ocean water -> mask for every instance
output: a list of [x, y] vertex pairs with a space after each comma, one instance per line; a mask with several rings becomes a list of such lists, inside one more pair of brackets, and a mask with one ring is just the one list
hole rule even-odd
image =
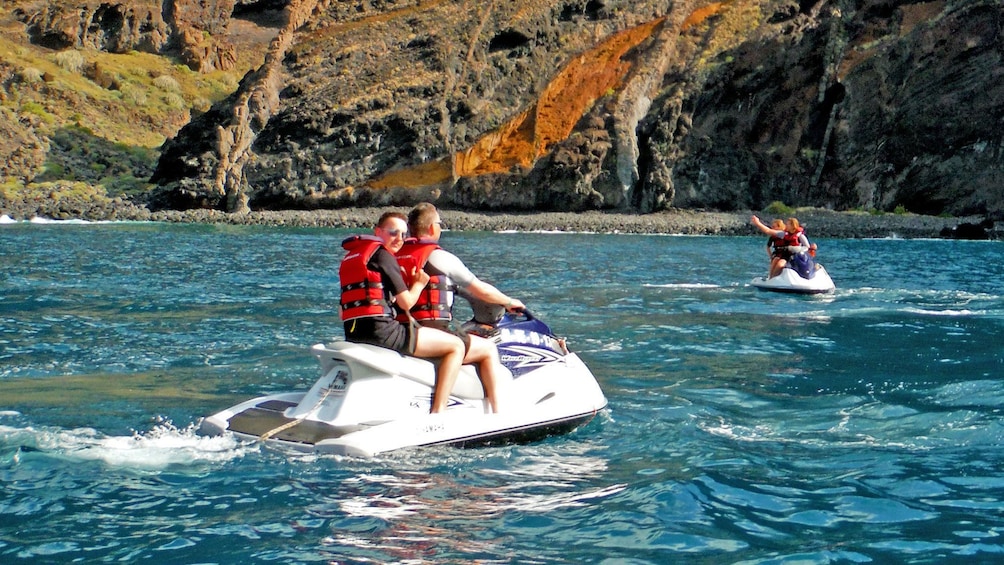
[[610, 401], [608, 410], [570, 434], [527, 445], [477, 449], [429, 448], [360, 459], [291, 454], [224, 437], [206, 438], [193, 433], [201, 417], [256, 395], [307, 388], [319, 374], [308, 346], [339, 337], [337, 268], [346, 231], [151, 224], [19, 224], [0, 228], [0, 563], [772, 563], [997, 563], [1004, 559], [1004, 253], [1001, 242], [815, 239], [838, 290], [830, 296], [798, 297], [756, 291], [747, 283], [767, 269], [763, 238], [447, 232], [443, 241], [476, 272], [525, 302], [589, 364]]

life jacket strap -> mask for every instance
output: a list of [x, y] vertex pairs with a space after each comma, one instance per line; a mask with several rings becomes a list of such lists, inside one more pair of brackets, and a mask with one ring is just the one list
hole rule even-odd
[[341, 304], [344, 310], [349, 310], [355, 308], [366, 306], [386, 305], [386, 302], [384, 300], [372, 299], [363, 299]]
[[376, 283], [368, 281], [364, 281], [356, 283], [352, 283], [341, 287], [341, 291], [344, 292], [361, 289], [371, 288], [374, 289], [383, 289], [382, 283]]
[[431, 311], [446, 312], [450, 310], [449, 306], [442, 304], [421, 304], [413, 307], [412, 312]]

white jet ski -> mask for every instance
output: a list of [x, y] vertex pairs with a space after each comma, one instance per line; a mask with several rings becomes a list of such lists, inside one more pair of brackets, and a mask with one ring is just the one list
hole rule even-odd
[[787, 293], [806, 294], [820, 294], [835, 291], [835, 285], [823, 266], [815, 263], [815, 268], [811, 274], [811, 278], [804, 278], [793, 269], [786, 266], [779, 274], [771, 278], [761, 277], [756, 278], [750, 283], [755, 287], [762, 290]]
[[199, 432], [205, 435], [219, 435], [227, 431], [243, 439], [258, 440], [299, 450], [364, 457], [408, 447], [442, 445], [469, 447], [527, 442], [570, 431], [590, 421], [608, 403], [590, 370], [551, 333], [549, 327], [526, 310], [522, 316], [505, 315], [496, 326], [478, 333], [496, 341], [504, 370], [497, 371], [500, 412], [493, 415], [474, 367], [464, 364], [444, 413], [429, 414], [436, 370], [431, 362], [376, 346], [340, 341], [311, 347], [320, 364], [322, 375], [309, 391], [275, 394], [252, 399], [203, 419]]

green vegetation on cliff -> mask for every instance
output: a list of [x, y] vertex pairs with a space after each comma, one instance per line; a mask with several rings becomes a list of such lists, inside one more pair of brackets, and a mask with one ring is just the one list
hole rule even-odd
[[72, 199], [89, 192], [93, 197], [140, 196], [152, 187], [148, 181], [159, 156], [159, 147], [195, 116], [233, 92], [243, 74], [260, 63], [260, 49], [242, 50], [236, 68], [199, 74], [170, 56], [136, 51], [116, 53], [84, 48], [52, 49], [30, 42], [15, 6], [0, 6], [0, 130], [6, 130], [0, 141], [0, 185], [6, 200], [63, 194]]

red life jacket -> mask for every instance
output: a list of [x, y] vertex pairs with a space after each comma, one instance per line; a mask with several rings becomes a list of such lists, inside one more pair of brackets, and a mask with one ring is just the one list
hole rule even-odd
[[768, 241], [768, 245], [770, 245], [771, 249], [772, 256], [776, 256], [780, 255], [785, 251], [782, 249], [785, 245], [785, 239], [774, 236], [771, 236]]
[[[450, 278], [444, 274], [430, 274], [430, 279], [418, 298], [410, 313], [417, 321], [434, 320], [452, 320], [452, 310], [454, 295], [456, 287]], [[429, 257], [432, 252], [441, 247], [435, 242], [416, 239], [407, 239], [397, 254], [397, 258], [402, 270], [405, 281], [409, 286], [415, 281], [412, 275], [413, 269], [425, 269]], [[402, 321], [407, 320], [407, 314], [401, 314], [397, 318]]]
[[787, 246], [801, 246], [800, 237], [804, 232], [804, 229], [800, 228], [796, 233], [790, 233], [786, 231], [783, 240], [782, 245]]
[[368, 264], [375, 252], [383, 245], [382, 240], [374, 236], [356, 235], [343, 240], [342, 245], [347, 251], [339, 267], [339, 275], [341, 290], [340, 306], [342, 321], [366, 317], [393, 317], [393, 311], [386, 297], [380, 271], [369, 269]]

